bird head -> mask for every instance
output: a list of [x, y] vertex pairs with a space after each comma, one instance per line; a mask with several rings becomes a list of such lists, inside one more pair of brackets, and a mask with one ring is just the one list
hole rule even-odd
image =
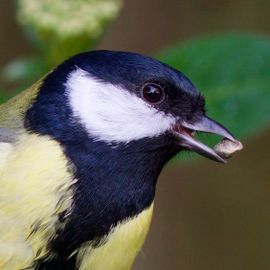
[[[234, 137], [227, 129], [206, 115], [205, 100], [192, 83], [184, 74], [152, 58], [133, 53], [105, 51], [93, 51], [74, 56], [59, 66], [46, 77], [43, 83], [39, 94], [34, 105], [28, 110], [26, 125], [40, 130], [38, 132], [51, 134], [63, 141], [74, 139], [69, 136], [69, 131], [81, 130], [94, 142], [101, 142], [112, 148], [124, 148], [137, 142], [144, 142], [140, 150], [151, 151], [155, 148], [171, 148], [174, 154], [184, 149], [194, 151], [215, 161], [224, 162], [223, 158], [212, 149], [193, 137], [196, 132], [214, 133], [233, 141]], [[79, 136], [75, 139], [79, 140]]]

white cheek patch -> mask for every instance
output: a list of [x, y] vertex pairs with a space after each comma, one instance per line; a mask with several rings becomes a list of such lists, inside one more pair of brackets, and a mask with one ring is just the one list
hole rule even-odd
[[109, 83], [102, 82], [95, 78], [85, 71], [78, 69], [71, 73], [66, 84], [70, 104], [75, 118], [79, 120], [90, 136], [97, 140], [101, 140], [108, 143], [117, 142], [127, 143], [133, 140], [137, 140], [142, 138], [159, 136], [171, 127], [175, 122], [175, 118], [171, 116], [159, 111], [148, 104], [134, 94], [132, 94], [119, 86], [115, 86]]

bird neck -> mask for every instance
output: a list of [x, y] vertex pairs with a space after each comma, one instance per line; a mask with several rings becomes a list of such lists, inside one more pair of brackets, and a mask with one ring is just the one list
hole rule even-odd
[[76, 209], [76, 214], [83, 218], [91, 213], [91, 219], [85, 219], [85, 226], [91, 229], [91, 240], [95, 237], [102, 237], [108, 233], [111, 227], [125, 219], [133, 217], [151, 205], [155, 195], [155, 189], [157, 178], [164, 165], [171, 156], [172, 153], [166, 149], [160, 148], [149, 151], [145, 150], [147, 142], [143, 141], [139, 142], [134, 142], [127, 146], [113, 147], [107, 145], [101, 142], [88, 141], [80, 145], [68, 144], [64, 145], [65, 153], [75, 166], [75, 170], [74, 177], [77, 181], [76, 188], [76, 193], [74, 197]]
[[[136, 216], [151, 205], [154, 199], [157, 178], [164, 165], [171, 157], [174, 153], [167, 148], [153, 147], [153, 141], [150, 149], [146, 146], [150, 143], [146, 141], [137, 141], [125, 146], [113, 147], [101, 142], [89, 141], [85, 141], [81, 138], [77, 144], [66, 142], [62, 142], [64, 152], [75, 168], [74, 173], [74, 178], [76, 181], [74, 191], [73, 212], [64, 230], [59, 234], [60, 238], [54, 242], [56, 250], [63, 250], [63, 246], [68, 246], [67, 253], [71, 252], [83, 243], [87, 241], [98, 244], [108, 235], [113, 227], [125, 220]], [[155, 142], [160, 144], [160, 139]], [[70, 239], [75, 239], [73, 243]]]

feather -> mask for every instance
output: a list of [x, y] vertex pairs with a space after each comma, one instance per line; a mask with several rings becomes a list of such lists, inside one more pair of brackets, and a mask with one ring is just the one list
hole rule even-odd
[[0, 142], [14, 142], [23, 128], [24, 124], [24, 115], [27, 109], [30, 107], [38, 92], [43, 79], [41, 79], [31, 87], [21, 93], [0, 106]]
[[40, 136], [33, 134], [22, 134], [14, 145], [6, 143], [0, 143], [0, 230], [0, 269], [5, 270], [16, 270], [34, 266], [33, 265], [39, 258], [52, 256], [50, 253], [49, 244], [61, 225], [59, 221], [59, 215], [68, 214], [71, 208], [73, 194], [72, 189], [72, 177], [69, 172], [69, 165], [65, 157], [59, 144], [55, 141], [46, 136]]

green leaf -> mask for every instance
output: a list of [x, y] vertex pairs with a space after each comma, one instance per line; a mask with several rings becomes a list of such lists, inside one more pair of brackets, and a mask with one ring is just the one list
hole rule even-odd
[[6, 101], [10, 98], [10, 95], [5, 91], [1, 89], [0, 90], [0, 104], [5, 102]]
[[160, 60], [172, 66], [186, 74], [206, 97], [208, 114], [231, 130], [236, 136], [242, 138], [255, 134], [270, 124], [270, 39], [252, 34], [225, 34], [217, 36], [210, 36], [191, 40], [183, 44], [177, 45], [164, 51], [157, 56]]
[[7, 82], [18, 82], [22, 83], [26, 82], [27, 83], [31, 82], [32, 83], [41, 77], [48, 72], [48, 70], [41, 58], [33, 57], [26, 57], [22, 58], [19, 58], [11, 62], [2, 70], [2, 74], [4, 78]]

